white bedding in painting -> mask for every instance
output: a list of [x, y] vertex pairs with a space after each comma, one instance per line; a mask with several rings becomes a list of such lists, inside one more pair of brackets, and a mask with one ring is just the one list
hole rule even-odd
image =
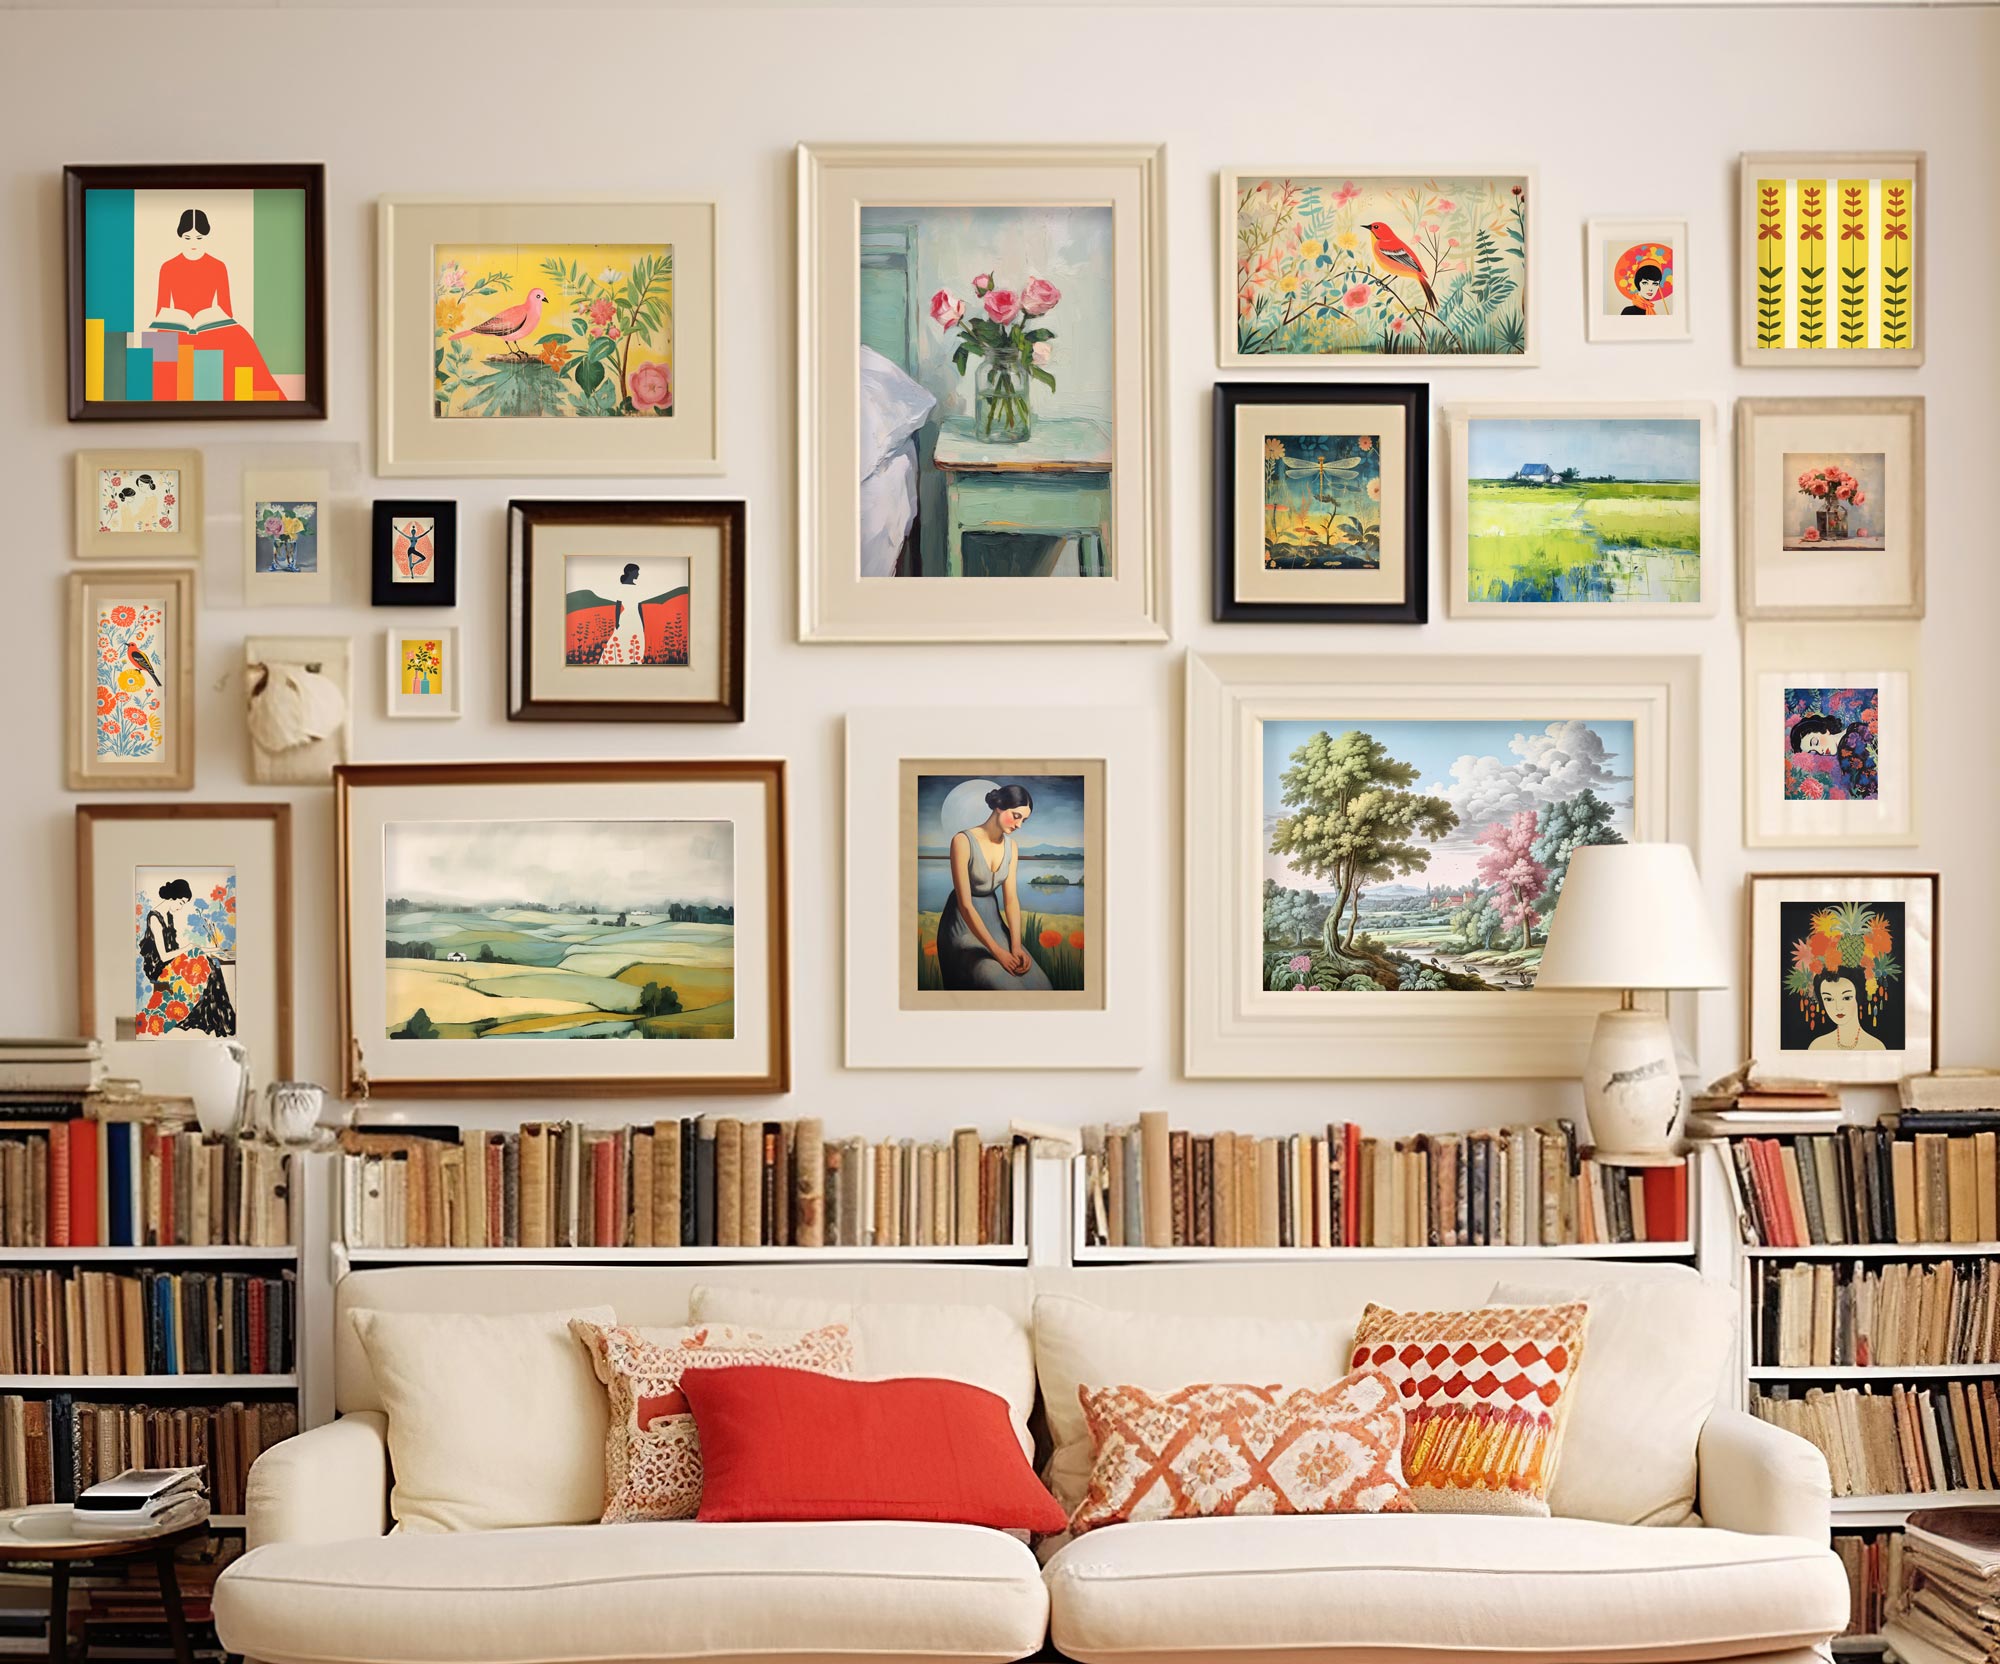
[[860, 568], [862, 577], [894, 577], [897, 558], [918, 512], [917, 481], [918, 457], [915, 439], [907, 439], [860, 483]]

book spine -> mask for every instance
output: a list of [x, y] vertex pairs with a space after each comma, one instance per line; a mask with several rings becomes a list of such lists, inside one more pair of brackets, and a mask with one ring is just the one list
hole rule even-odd
[[824, 1127], [820, 1118], [806, 1117], [797, 1122], [795, 1141], [796, 1226], [794, 1234], [797, 1245], [803, 1247], [824, 1246], [826, 1220]]

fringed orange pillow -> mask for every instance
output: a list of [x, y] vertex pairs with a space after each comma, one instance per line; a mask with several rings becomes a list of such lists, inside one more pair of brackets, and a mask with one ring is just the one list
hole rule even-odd
[[1399, 1313], [1370, 1304], [1362, 1316], [1352, 1353], [1351, 1366], [1381, 1370], [1397, 1385], [1407, 1415], [1402, 1465], [1417, 1511], [1548, 1516], [1548, 1496], [1559, 1458], [1567, 1396], [1583, 1343], [1589, 1306], [1578, 1302], [1555, 1306], [1491, 1307], [1472, 1311]]

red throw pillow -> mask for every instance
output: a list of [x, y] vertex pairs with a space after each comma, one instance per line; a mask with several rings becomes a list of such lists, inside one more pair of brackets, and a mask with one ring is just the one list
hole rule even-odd
[[917, 1377], [864, 1381], [762, 1365], [691, 1370], [680, 1383], [695, 1420], [703, 1461], [701, 1521], [907, 1520], [960, 1523], [1054, 1534], [1066, 1528], [1065, 1514], [1024, 1459], [1005, 1400], [985, 1389], [949, 1380]]

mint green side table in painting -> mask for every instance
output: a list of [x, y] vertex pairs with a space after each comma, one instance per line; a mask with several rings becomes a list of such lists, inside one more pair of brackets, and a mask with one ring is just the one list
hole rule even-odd
[[997, 443], [978, 439], [972, 419], [950, 419], [939, 431], [933, 459], [944, 480], [947, 516], [943, 576], [965, 576], [963, 540], [967, 533], [992, 532], [1043, 538], [1054, 544], [1047, 561], [1052, 566], [1069, 538], [1078, 544], [1078, 575], [1095, 578], [1107, 575], [1106, 543], [1112, 510], [1110, 433], [1102, 424], [1085, 419], [1038, 420], [1025, 441]]

